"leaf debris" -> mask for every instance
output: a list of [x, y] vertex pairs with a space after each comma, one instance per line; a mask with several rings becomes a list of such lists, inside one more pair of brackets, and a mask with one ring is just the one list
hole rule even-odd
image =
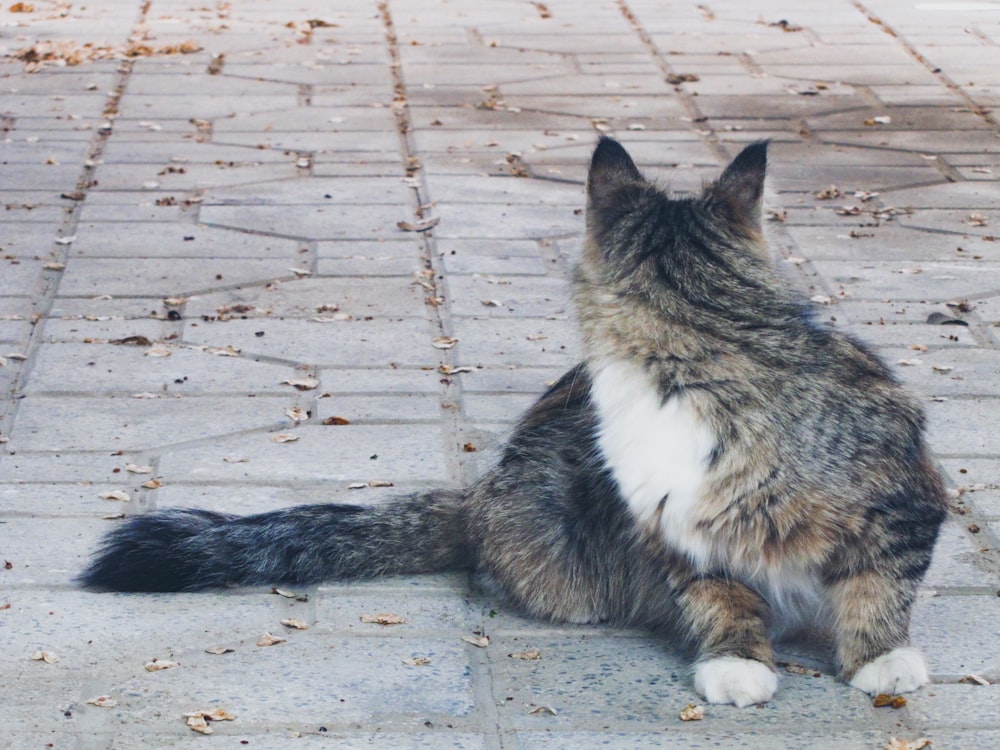
[[267, 647], [287, 642], [287, 639], [274, 635], [269, 632], [266, 632], [257, 640], [256, 645], [262, 647]]
[[689, 703], [679, 714], [679, 718], [683, 721], [699, 721], [704, 719], [705, 710], [703, 706], [692, 704]]
[[93, 705], [100, 707], [110, 708], [118, 705], [118, 701], [106, 695], [102, 695], [88, 700], [87, 699], [86, 704]]
[[397, 614], [385, 613], [379, 614], [364, 614], [360, 616], [360, 622], [368, 624], [377, 624], [385, 626], [403, 624], [407, 622], [406, 618]]

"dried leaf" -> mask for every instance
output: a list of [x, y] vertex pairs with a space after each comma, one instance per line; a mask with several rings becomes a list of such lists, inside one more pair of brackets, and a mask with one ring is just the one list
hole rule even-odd
[[310, 627], [304, 622], [294, 618], [281, 619], [280, 623], [284, 626], [298, 630], [306, 630]]
[[278, 444], [295, 442], [301, 439], [299, 435], [288, 433], [279, 433], [271, 436], [271, 441]]
[[227, 463], [248, 463], [249, 459], [248, 458], [229, 455], [223, 457], [223, 461]]
[[201, 714], [197, 715], [187, 716], [186, 721], [187, 726], [196, 732], [204, 734], [211, 734], [215, 731], [208, 725], [207, 720]]
[[683, 721], [699, 721], [703, 719], [705, 711], [703, 706], [691, 704], [689, 703], [680, 713], [679, 717]]
[[986, 219], [981, 213], [970, 213], [965, 221], [970, 225], [976, 227], [983, 227], [989, 225]]
[[114, 490], [112, 491], [105, 492], [98, 495], [102, 499], [123, 502], [130, 502], [131, 498], [129, 494], [122, 490]]
[[289, 598], [294, 599], [298, 595], [289, 591], [278, 588], [273, 587], [270, 591], [271, 594], [277, 595], [285, 598]]
[[431, 659], [426, 657], [411, 657], [403, 660], [403, 664], [410, 666], [417, 667], [422, 666], [426, 666], [431, 664]]
[[356, 483], [351, 483], [347, 485], [347, 489], [350, 490], [364, 489], [368, 487], [367, 483], [354, 482]]
[[144, 352], [144, 356], [156, 358], [163, 358], [171, 356], [172, 354], [171, 350], [162, 346], [154, 347]]
[[29, 658], [35, 661], [42, 661], [48, 664], [53, 664], [59, 661], [59, 657], [50, 651], [38, 650], [32, 654]]
[[65, 264], [56, 262], [47, 262], [43, 264], [43, 268], [47, 270], [60, 271], [65, 269]]
[[59, 237], [54, 240], [55, 244], [60, 245], [67, 245], [72, 244], [76, 238], [75, 234], [70, 236]]
[[877, 694], [873, 700], [873, 707], [877, 708], [890, 707], [894, 709], [898, 709], [906, 706], [907, 702], [905, 697], [897, 695], [883, 694]]
[[256, 645], [262, 647], [266, 647], [275, 645], [286, 642], [288, 639], [273, 635], [268, 631], [257, 640]]
[[829, 200], [841, 197], [842, 193], [835, 184], [830, 186], [815, 193], [814, 195], [817, 200]]
[[467, 366], [454, 366], [443, 364], [438, 367], [439, 372], [445, 375], [450, 375], [464, 373], [471, 373], [475, 371], [475, 368]]
[[127, 472], [138, 474], [149, 474], [153, 472], [153, 467], [146, 465], [139, 465], [130, 463], [126, 463], [125, 468]]
[[140, 335], [133, 335], [117, 339], [113, 339], [108, 341], [109, 344], [118, 345], [152, 346], [152, 341], [147, 337]]
[[144, 488], [153, 490], [154, 489], [160, 489], [163, 485], [161, 481], [154, 479], [153, 479], [143, 482], [141, 486]]
[[464, 641], [479, 648], [487, 648], [490, 642], [490, 637], [483, 635], [464, 635], [460, 638]]
[[397, 227], [403, 231], [418, 232], [424, 232], [429, 230], [436, 226], [440, 221], [440, 217], [431, 217], [433, 218], [426, 219], [413, 223], [406, 221], [397, 221]]
[[891, 737], [889, 741], [885, 746], [884, 750], [921, 750], [931, 745], [931, 740], [927, 738], [920, 738], [913, 740], [907, 740], [899, 739], [895, 737]]
[[528, 713], [534, 715], [545, 714], [553, 716], [557, 716], [558, 712], [555, 708], [548, 706], [541, 705], [543, 706], [537, 706], [531, 709], [530, 709]]
[[281, 384], [291, 385], [298, 390], [302, 391], [313, 390], [317, 388], [319, 384], [319, 380], [311, 377], [305, 377], [307, 378], [291, 379], [281, 381]]
[[441, 350], [445, 350], [453, 348], [459, 342], [458, 338], [447, 336], [441, 336], [433, 339], [432, 344], [433, 347]]
[[386, 480], [373, 479], [368, 481], [367, 486], [372, 488], [389, 487], [393, 487], [394, 483], [390, 481]]
[[406, 618], [396, 614], [384, 613], [380, 614], [367, 614], [360, 616], [360, 622], [368, 624], [377, 624], [386, 626], [391, 625], [404, 624], [407, 622]]
[[163, 300], [163, 304], [168, 307], [177, 307], [181, 306], [191, 299], [188, 297], [169, 297], [164, 299]]
[[517, 660], [524, 660], [528, 661], [539, 660], [541, 659], [541, 652], [537, 649], [528, 649], [524, 651], [508, 654], [509, 658]]
[[285, 415], [296, 422], [303, 422], [309, 420], [309, 415], [307, 411], [300, 407], [296, 406], [285, 410]]
[[323, 420], [321, 424], [328, 426], [338, 426], [349, 425], [350, 421], [345, 418], [337, 416], [332, 416]]
[[884, 115], [866, 119], [862, 122], [866, 126], [871, 126], [882, 125], [891, 123], [891, 116], [885, 115]]
[[206, 653], [214, 655], [221, 655], [229, 653], [234, 653], [235, 649], [225, 646], [217, 646], [204, 649]]
[[85, 701], [88, 704], [108, 708], [113, 707], [118, 705], [118, 701], [106, 695], [102, 695]]
[[992, 684], [989, 680], [979, 675], [973, 674], [969, 674], [959, 680], [960, 683], [971, 684], [975, 684], [981, 686], [988, 686]]
[[154, 659], [144, 665], [145, 670], [149, 672], [154, 672], [169, 669], [180, 665], [176, 662], [165, 660]]
[[493, 299], [480, 300], [482, 305], [488, 307], [500, 307], [503, 305], [500, 301]]
[[224, 709], [217, 708], [215, 709], [205, 709], [184, 713], [187, 725], [194, 731], [204, 734], [212, 734], [214, 730], [208, 725], [208, 721], [231, 721], [235, 719], [235, 716]]

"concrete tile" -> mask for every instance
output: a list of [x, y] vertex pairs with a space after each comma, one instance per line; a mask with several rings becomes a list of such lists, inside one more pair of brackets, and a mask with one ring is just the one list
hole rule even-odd
[[110, 259], [78, 257], [70, 259], [61, 281], [59, 291], [62, 296], [130, 295], [137, 292], [135, 278], [144, 279], [139, 293], [151, 296], [183, 296], [219, 286], [221, 281], [228, 285], [246, 284], [295, 276], [289, 270], [288, 261], [281, 258], [247, 258], [236, 264], [214, 257], [210, 259], [169, 259], [132, 257]]
[[72, 398], [37, 395], [23, 399], [10, 434], [12, 449], [53, 451], [91, 449], [104, 446], [109, 450], [140, 451], [163, 445], [182, 443], [250, 430], [261, 430], [260, 438], [267, 441], [267, 429], [276, 429], [287, 421], [282, 414], [287, 400], [278, 398], [269, 409], [270, 396], [260, 401], [243, 395], [229, 398], [211, 397], [186, 397], [159, 399], [81, 396]]
[[1000, 578], [993, 572], [989, 570], [977, 544], [971, 540], [963, 527], [956, 521], [949, 521], [942, 528], [931, 566], [923, 583], [924, 588], [935, 589], [954, 587], [972, 587], [977, 586], [995, 589], [1000, 583]]
[[[578, 338], [566, 321], [555, 321], [544, 319], [489, 319], [491, 320], [467, 319], [457, 319], [454, 324], [455, 335], [463, 341], [462, 363], [480, 366], [513, 364], [520, 365], [558, 367], [570, 367], [579, 357]], [[475, 373], [459, 376], [466, 380], [475, 380]]]
[[298, 374], [293, 367], [241, 358], [227, 358], [223, 364], [219, 357], [196, 349], [174, 348], [170, 357], [161, 358], [144, 356], [146, 347], [72, 343], [47, 343], [38, 348], [35, 375], [24, 389], [27, 394], [62, 392], [121, 394], [154, 393], [166, 398], [183, 395], [220, 394], [281, 394], [292, 400], [295, 393], [281, 381], [296, 378]]
[[345, 208], [325, 205], [309, 206], [297, 212], [294, 224], [289, 224], [288, 208], [279, 206], [257, 206], [227, 205], [223, 206], [203, 206], [199, 213], [200, 220], [206, 224], [266, 234], [310, 240], [336, 240], [355, 239], [359, 240], [394, 239], [400, 231], [396, 225], [399, 220], [412, 220], [412, 209], [407, 205], [364, 205]]
[[993, 398], [981, 397], [973, 397], [966, 399], [953, 399], [946, 402], [931, 402], [927, 404], [928, 421], [928, 439], [933, 450], [942, 455], [975, 454], [986, 455], [1000, 453], [1000, 443], [989, 426], [996, 412], [997, 400]]
[[[162, 452], [160, 471], [167, 481], [176, 478], [187, 481], [252, 482], [295, 482], [326, 481], [341, 489], [352, 483], [385, 480], [400, 484], [421, 481], [446, 482], [446, 475], [441, 447], [444, 438], [440, 426], [429, 424], [352, 425], [343, 426], [323, 426], [307, 425], [284, 431], [299, 435], [299, 441], [283, 444], [272, 443], [269, 433], [227, 436], [204, 441], [197, 446], [166, 449]], [[235, 463], [225, 461], [226, 456], [248, 461]]]
[[997, 596], [939, 596], [918, 599], [911, 628], [912, 640], [924, 653], [932, 674], [936, 677], [955, 679], [970, 674], [995, 674], [1000, 668], [995, 650], [991, 646], [997, 639], [996, 615], [1000, 602]]
[[[220, 325], [189, 327], [184, 339], [192, 344], [219, 347], [233, 346], [249, 357], [267, 357], [310, 366], [349, 367], [427, 366], [436, 367], [440, 353], [429, 344], [435, 334], [426, 320], [404, 318], [340, 321], [326, 323], [293, 319], [255, 320], [233, 320]], [[426, 348], [403, 347], [404, 342], [427, 341]], [[262, 330], [266, 331], [264, 338], [255, 335]]]
[[457, 276], [448, 280], [451, 314], [462, 317], [490, 318], [507, 317], [557, 317], [562, 319], [571, 314], [570, 291], [568, 282], [562, 279], [518, 276], [505, 277], [479, 274], [468, 276]]
[[267, 236], [262, 236], [194, 223], [190, 224], [166, 222], [155, 224], [140, 224], [110, 221], [86, 223], [79, 226], [71, 252], [74, 257], [108, 257], [131, 258], [135, 257], [196, 258], [288, 258], [288, 265], [295, 265], [302, 245], [299, 241]]

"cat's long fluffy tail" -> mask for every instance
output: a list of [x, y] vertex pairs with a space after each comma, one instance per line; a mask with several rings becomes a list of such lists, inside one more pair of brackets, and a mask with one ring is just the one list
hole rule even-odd
[[419, 573], [457, 569], [470, 566], [463, 514], [463, 492], [442, 490], [403, 497], [383, 505], [359, 506], [336, 504], [307, 505], [248, 516], [237, 516], [196, 509], [172, 509], [134, 517], [108, 534], [90, 564], [77, 580], [84, 586], [114, 591], [189, 591], [233, 585], [300, 585], [332, 580], [367, 578], [390, 574]]

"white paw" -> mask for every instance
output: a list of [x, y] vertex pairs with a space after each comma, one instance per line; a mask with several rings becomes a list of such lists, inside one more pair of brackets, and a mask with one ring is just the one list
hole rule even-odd
[[738, 707], [742, 707], [768, 701], [777, 689], [777, 674], [763, 663], [755, 660], [736, 657], [720, 657], [699, 663], [695, 666], [694, 681], [695, 688], [708, 702], [721, 704], [732, 703]]
[[881, 655], [861, 668], [850, 681], [851, 685], [871, 695], [884, 694], [896, 694], [913, 691], [929, 682], [927, 667], [921, 654], [917, 649], [909, 647], [900, 647]]

